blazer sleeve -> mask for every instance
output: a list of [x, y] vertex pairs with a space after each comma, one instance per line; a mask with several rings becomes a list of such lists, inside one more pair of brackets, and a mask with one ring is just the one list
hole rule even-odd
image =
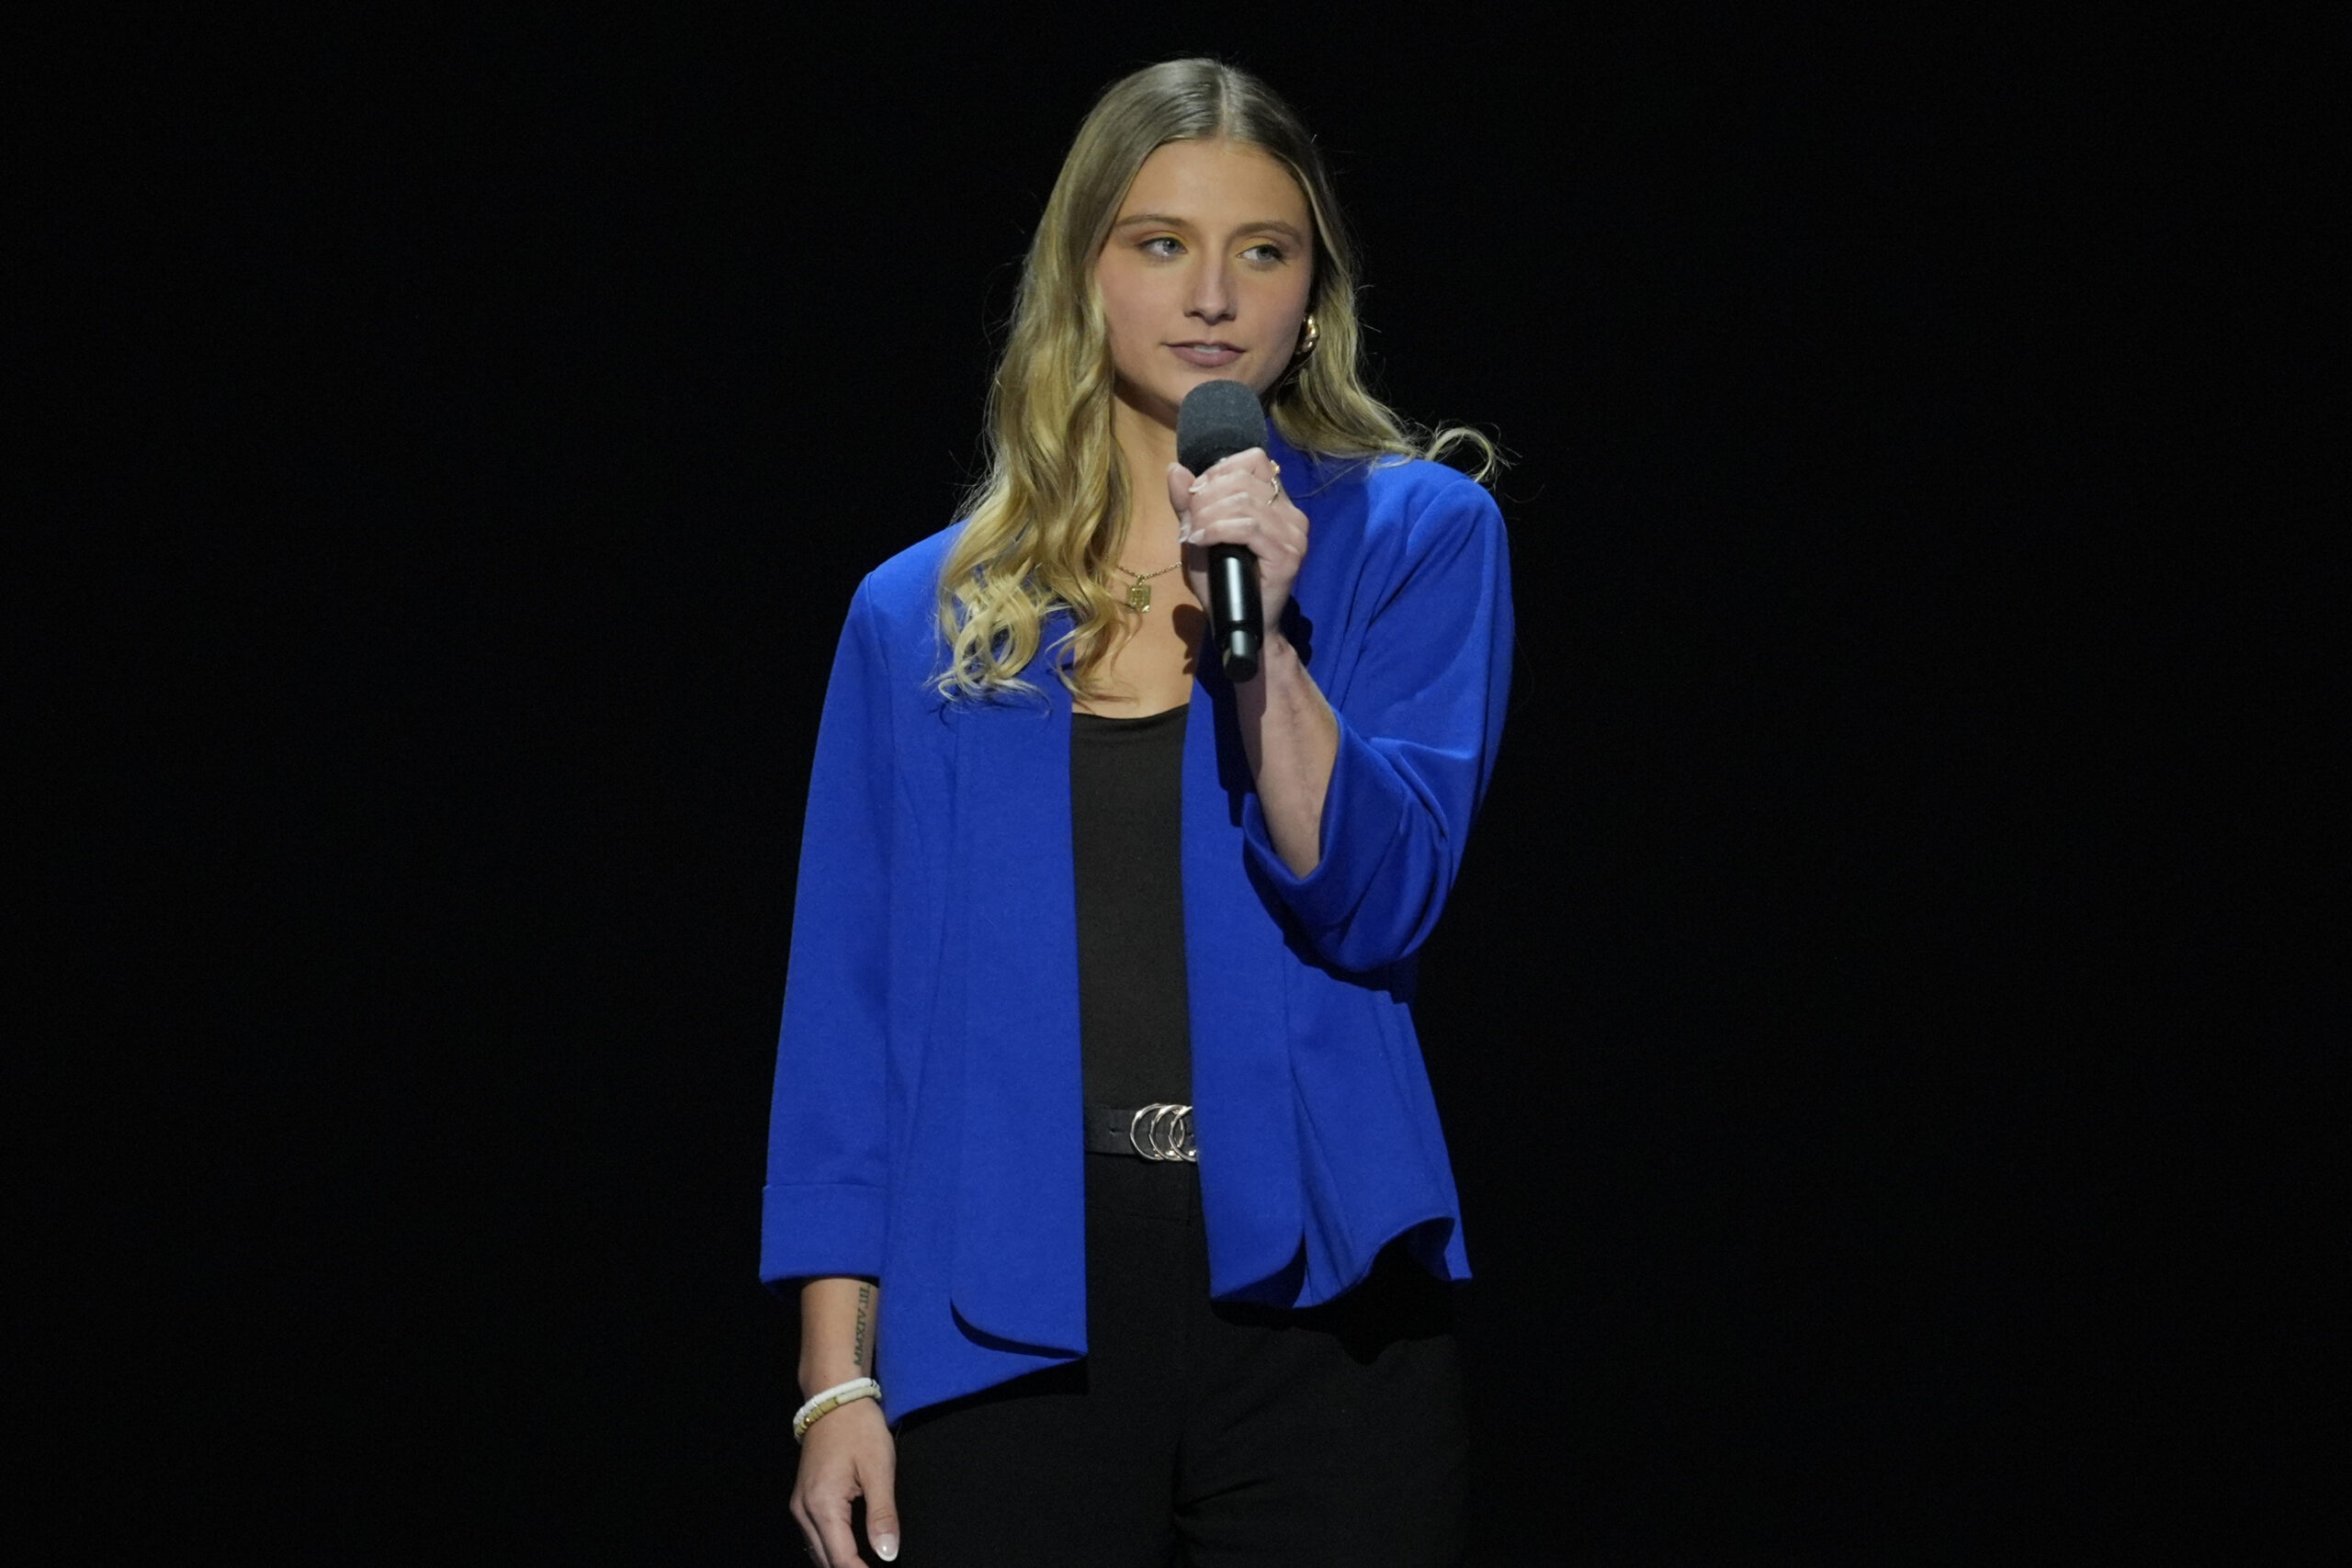
[[1411, 521], [1396, 581], [1372, 619], [1344, 700], [1335, 704], [1340, 738], [1320, 824], [1320, 860], [1307, 877], [1294, 876], [1274, 849], [1254, 792], [1243, 807], [1249, 852], [1326, 962], [1354, 973], [1376, 969], [1408, 957], [1431, 933], [1459, 868], [1469, 828], [1492, 773], [1509, 694], [1513, 640], [1507, 538], [1499, 511], [1484, 489], [1463, 479], [1429, 494]]
[[872, 603], [870, 580], [860, 586], [840, 640], [824, 702], [807, 806], [773, 1103], [763, 1207], [761, 1277], [770, 1283], [820, 1275], [880, 1275], [886, 1238], [888, 1177], [885, 1094], [891, 818], [901, 792], [894, 761], [889, 679], [879, 615]]

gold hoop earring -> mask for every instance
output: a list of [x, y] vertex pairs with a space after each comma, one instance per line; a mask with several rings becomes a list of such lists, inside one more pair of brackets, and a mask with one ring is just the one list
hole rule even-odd
[[1302, 360], [1311, 354], [1319, 340], [1319, 328], [1311, 311], [1306, 317], [1303, 325], [1302, 336], [1295, 354], [1295, 359]]

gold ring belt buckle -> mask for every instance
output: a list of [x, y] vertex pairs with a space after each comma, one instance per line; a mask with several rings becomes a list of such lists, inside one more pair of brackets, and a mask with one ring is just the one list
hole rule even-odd
[[1155, 1103], [1139, 1108], [1131, 1117], [1127, 1138], [1137, 1155], [1149, 1161], [1185, 1161], [1198, 1163], [1192, 1107], [1188, 1104]]

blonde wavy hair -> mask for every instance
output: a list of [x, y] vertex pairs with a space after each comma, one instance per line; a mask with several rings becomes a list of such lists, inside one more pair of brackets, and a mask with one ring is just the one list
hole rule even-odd
[[1108, 87], [1083, 122], [1061, 169], [1026, 255], [1006, 345], [989, 394], [989, 469], [965, 501], [966, 524], [944, 564], [938, 590], [939, 626], [948, 660], [935, 684], [944, 696], [986, 698], [1030, 689], [1019, 675], [1039, 651], [1046, 621], [1059, 610], [1070, 617], [1055, 666], [1064, 683], [1082, 697], [1102, 695], [1102, 670], [1128, 628], [1106, 569], [1122, 552], [1130, 498], [1114, 429], [1114, 378], [1107, 328], [1094, 283], [1095, 263], [1126, 193], [1148, 156], [1172, 141], [1227, 139], [1252, 146], [1284, 164], [1305, 194], [1316, 231], [1309, 310], [1317, 335], [1266, 399], [1273, 425], [1295, 449], [1320, 457], [1374, 461], [1441, 457], [1460, 446], [1478, 449], [1482, 481], [1498, 459], [1484, 434], [1458, 426], [1426, 434], [1400, 419], [1363, 387], [1355, 258], [1324, 162], [1296, 114], [1255, 76], [1210, 59], [1180, 59], [1140, 70]]

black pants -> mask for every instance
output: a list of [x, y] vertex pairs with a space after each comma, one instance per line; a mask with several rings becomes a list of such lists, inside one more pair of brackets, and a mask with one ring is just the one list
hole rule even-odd
[[1320, 1307], [1291, 1311], [1211, 1303], [1196, 1166], [1088, 1156], [1088, 1357], [910, 1416], [898, 1432], [898, 1495], [904, 1542], [900, 1568], [1140, 1568], [1345, 1565], [1351, 1568], [1433, 1568], [1460, 1561], [1468, 1465], [1460, 1374], [1452, 1325], [1452, 1291], [1393, 1245], [1360, 1287]]

